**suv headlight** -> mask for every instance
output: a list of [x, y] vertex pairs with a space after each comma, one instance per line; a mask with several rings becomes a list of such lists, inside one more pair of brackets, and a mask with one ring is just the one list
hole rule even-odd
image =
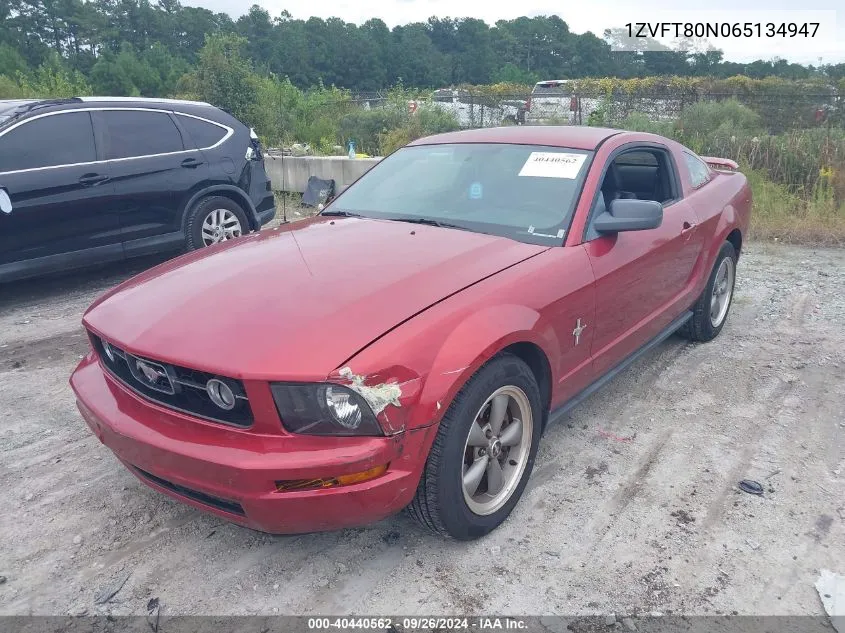
[[286, 430], [293, 433], [313, 435], [367, 436], [382, 435], [382, 431], [371, 408], [361, 396], [345, 386], [329, 383], [310, 384], [298, 383], [271, 383], [271, 389], [277, 409]]

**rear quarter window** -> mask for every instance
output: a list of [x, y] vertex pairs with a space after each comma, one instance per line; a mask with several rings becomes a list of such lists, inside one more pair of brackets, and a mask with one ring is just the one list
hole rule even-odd
[[683, 152], [690, 176], [692, 187], [697, 189], [710, 181], [711, 177], [709, 168], [705, 162], [699, 158], [687, 152]]
[[205, 149], [214, 146], [226, 137], [228, 133], [227, 129], [217, 124], [213, 123], [187, 115], [179, 114], [179, 121], [181, 125], [186, 131], [192, 141], [198, 149]]

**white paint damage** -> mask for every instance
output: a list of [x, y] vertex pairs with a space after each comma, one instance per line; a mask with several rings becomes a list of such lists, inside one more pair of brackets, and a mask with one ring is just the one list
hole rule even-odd
[[402, 407], [399, 400], [402, 394], [401, 386], [397, 383], [383, 383], [372, 386], [368, 386], [364, 384], [365, 377], [361, 375], [355, 375], [349, 367], [345, 367], [339, 370], [339, 374], [352, 382], [350, 388], [363, 397], [376, 415], [382, 412], [387, 406], [392, 405], [398, 407]]

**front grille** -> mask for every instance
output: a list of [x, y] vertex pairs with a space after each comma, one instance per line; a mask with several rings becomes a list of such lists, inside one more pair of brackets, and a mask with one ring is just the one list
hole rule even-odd
[[241, 516], [245, 516], [245, 512], [240, 504], [236, 502], [223, 499], [173, 483], [133, 466], [134, 470], [144, 478], [158, 485], [179, 495], [193, 500], [208, 506], [233, 514]]
[[[91, 333], [92, 343], [100, 358], [102, 364], [110, 374], [132, 390], [148, 399], [170, 408], [212, 421], [244, 428], [252, 426], [253, 416], [243, 385], [240, 381], [133, 355]], [[235, 397], [234, 407], [228, 410], [218, 406], [212, 401], [205, 385], [213, 378], [223, 381], [229, 386]], [[112, 354], [107, 354], [106, 345]]]

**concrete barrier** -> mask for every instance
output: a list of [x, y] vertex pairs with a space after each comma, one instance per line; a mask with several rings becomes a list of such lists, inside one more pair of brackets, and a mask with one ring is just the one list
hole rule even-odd
[[306, 156], [302, 157], [271, 155], [265, 155], [265, 162], [266, 171], [271, 180], [274, 190], [303, 193], [306, 189], [308, 178], [313, 175], [323, 179], [334, 179], [336, 192], [340, 192], [351, 184], [382, 159], [380, 157], [351, 159], [347, 157], [324, 157]]

